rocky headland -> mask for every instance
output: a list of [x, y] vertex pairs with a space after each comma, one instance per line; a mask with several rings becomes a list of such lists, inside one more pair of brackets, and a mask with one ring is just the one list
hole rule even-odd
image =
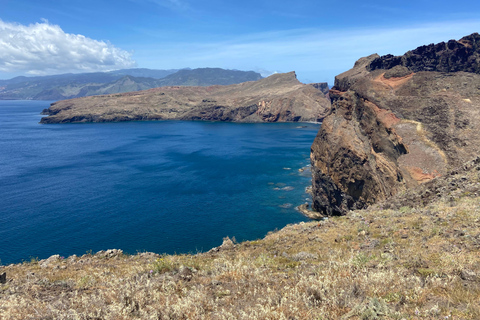
[[453, 168], [473, 158], [480, 152], [480, 35], [475, 33], [461, 39], [423, 46], [399, 56], [386, 55], [381, 57], [375, 54], [358, 60], [352, 69], [335, 77], [335, 86], [328, 92], [332, 102], [331, 112], [325, 119], [311, 149], [311, 158], [313, 178], [313, 209], [327, 215], [343, 214], [352, 209], [360, 209], [443, 175]]
[[142, 91], [119, 94], [87, 97], [56, 102], [42, 112], [48, 116], [41, 119], [41, 123], [102, 122], [156, 120], [196, 120], [217, 121], [256, 122], [321, 121], [330, 109], [330, 101], [324, 94], [326, 85], [316, 84], [307, 85], [298, 81], [294, 72], [280, 74], [276, 74], [264, 79], [226, 86], [192, 87], [163, 87]]

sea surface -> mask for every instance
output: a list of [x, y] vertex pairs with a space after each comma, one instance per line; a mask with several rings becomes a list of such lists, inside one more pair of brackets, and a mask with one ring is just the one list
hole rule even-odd
[[159, 253], [194, 253], [208, 250], [221, 244], [224, 236], [235, 237], [237, 241], [259, 239], [271, 231], [289, 224], [308, 220], [294, 208], [310, 199], [304, 189], [312, 182], [309, 170], [300, 173], [298, 169], [309, 165], [309, 150], [320, 125], [291, 123], [255, 124], [167, 121], [82, 124], [39, 124], [41, 110], [49, 106], [50, 101], [0, 101], [0, 264], [28, 261], [32, 258], [44, 259], [54, 254], [66, 256], [115, 248], [131, 254], [147, 251]]

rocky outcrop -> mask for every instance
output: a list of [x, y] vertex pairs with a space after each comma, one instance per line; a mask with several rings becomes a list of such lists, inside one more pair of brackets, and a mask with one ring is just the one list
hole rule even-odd
[[328, 83], [324, 82], [320, 83], [311, 83], [310, 85], [319, 90], [326, 95], [329, 91], [329, 88]]
[[422, 46], [414, 50], [409, 51], [402, 56], [387, 55], [374, 59], [367, 68], [371, 71], [378, 69], [391, 69], [397, 66], [403, 66], [414, 72], [425, 71], [452, 72], [462, 71], [476, 73], [480, 73], [480, 34], [474, 32], [474, 34], [464, 37], [458, 41], [455, 40]]
[[420, 47], [400, 57], [372, 55], [358, 60], [352, 69], [336, 77], [335, 85], [329, 93], [332, 103], [331, 112], [324, 120], [321, 128], [312, 146], [311, 155], [313, 182], [313, 209], [324, 214], [333, 215], [343, 214], [350, 209], [362, 208], [442, 175], [452, 168], [473, 158], [480, 150], [480, 96], [479, 51], [480, 35], [473, 34], [456, 41]]
[[54, 103], [42, 113], [49, 116], [42, 118], [41, 123], [98, 122], [154, 120], [196, 120], [219, 121], [254, 122], [321, 121], [330, 109], [330, 102], [318, 87], [303, 84], [298, 81], [294, 72], [282, 74], [276, 74], [264, 79], [225, 86], [195, 87], [164, 87], [141, 91], [110, 95], [88, 97], [61, 101]]

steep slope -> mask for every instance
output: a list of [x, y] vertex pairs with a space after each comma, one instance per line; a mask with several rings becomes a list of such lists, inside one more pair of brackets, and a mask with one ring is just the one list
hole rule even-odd
[[325, 119], [312, 147], [311, 156], [313, 179], [313, 209], [326, 214], [344, 214], [347, 210], [364, 207], [444, 174], [451, 168], [472, 158], [480, 151], [480, 71], [479, 66], [480, 34], [473, 34], [456, 41], [420, 47], [400, 57], [372, 55], [356, 61], [354, 68], [336, 77], [334, 86], [329, 94], [332, 101], [332, 111]]
[[299, 82], [294, 72], [283, 74], [277, 74], [261, 80], [226, 86], [194, 87], [165, 87], [130, 93], [90, 97], [56, 102], [43, 112], [49, 116], [41, 119], [42, 123], [93, 122], [125, 121], [140, 120], [202, 120], [225, 121], [254, 122], [299, 121], [320, 121], [329, 110], [330, 103], [323, 93], [312, 85], [306, 85]]

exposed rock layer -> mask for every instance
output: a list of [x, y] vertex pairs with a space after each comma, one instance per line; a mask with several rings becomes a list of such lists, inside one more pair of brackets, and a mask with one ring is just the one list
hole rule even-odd
[[294, 72], [282, 74], [276, 74], [261, 80], [226, 86], [194, 87], [163, 87], [142, 91], [111, 95], [98, 96], [60, 101], [52, 104], [44, 113], [50, 116], [42, 118], [41, 123], [96, 122], [127, 121], [138, 120], [198, 120], [252, 122], [319, 121], [327, 114], [330, 108], [330, 102], [321, 91], [322, 85], [306, 85], [299, 82]]
[[453, 72], [462, 71], [476, 73], [480, 73], [480, 35], [477, 33], [464, 37], [458, 41], [455, 40], [422, 46], [414, 50], [409, 51], [402, 56], [385, 55], [377, 58], [371, 62], [368, 68], [369, 70], [384, 69], [391, 69], [396, 66], [403, 66], [414, 72], [425, 71]]
[[402, 190], [416, 186], [444, 174], [450, 169], [474, 157], [480, 150], [480, 71], [479, 67], [480, 35], [473, 34], [456, 41], [420, 47], [400, 57], [372, 55], [356, 61], [354, 68], [336, 77], [334, 87], [329, 93], [332, 103], [331, 113], [326, 117], [312, 147], [311, 155], [313, 179], [313, 209], [328, 215], [342, 214], [351, 209], [364, 207], [375, 202], [386, 199]]

